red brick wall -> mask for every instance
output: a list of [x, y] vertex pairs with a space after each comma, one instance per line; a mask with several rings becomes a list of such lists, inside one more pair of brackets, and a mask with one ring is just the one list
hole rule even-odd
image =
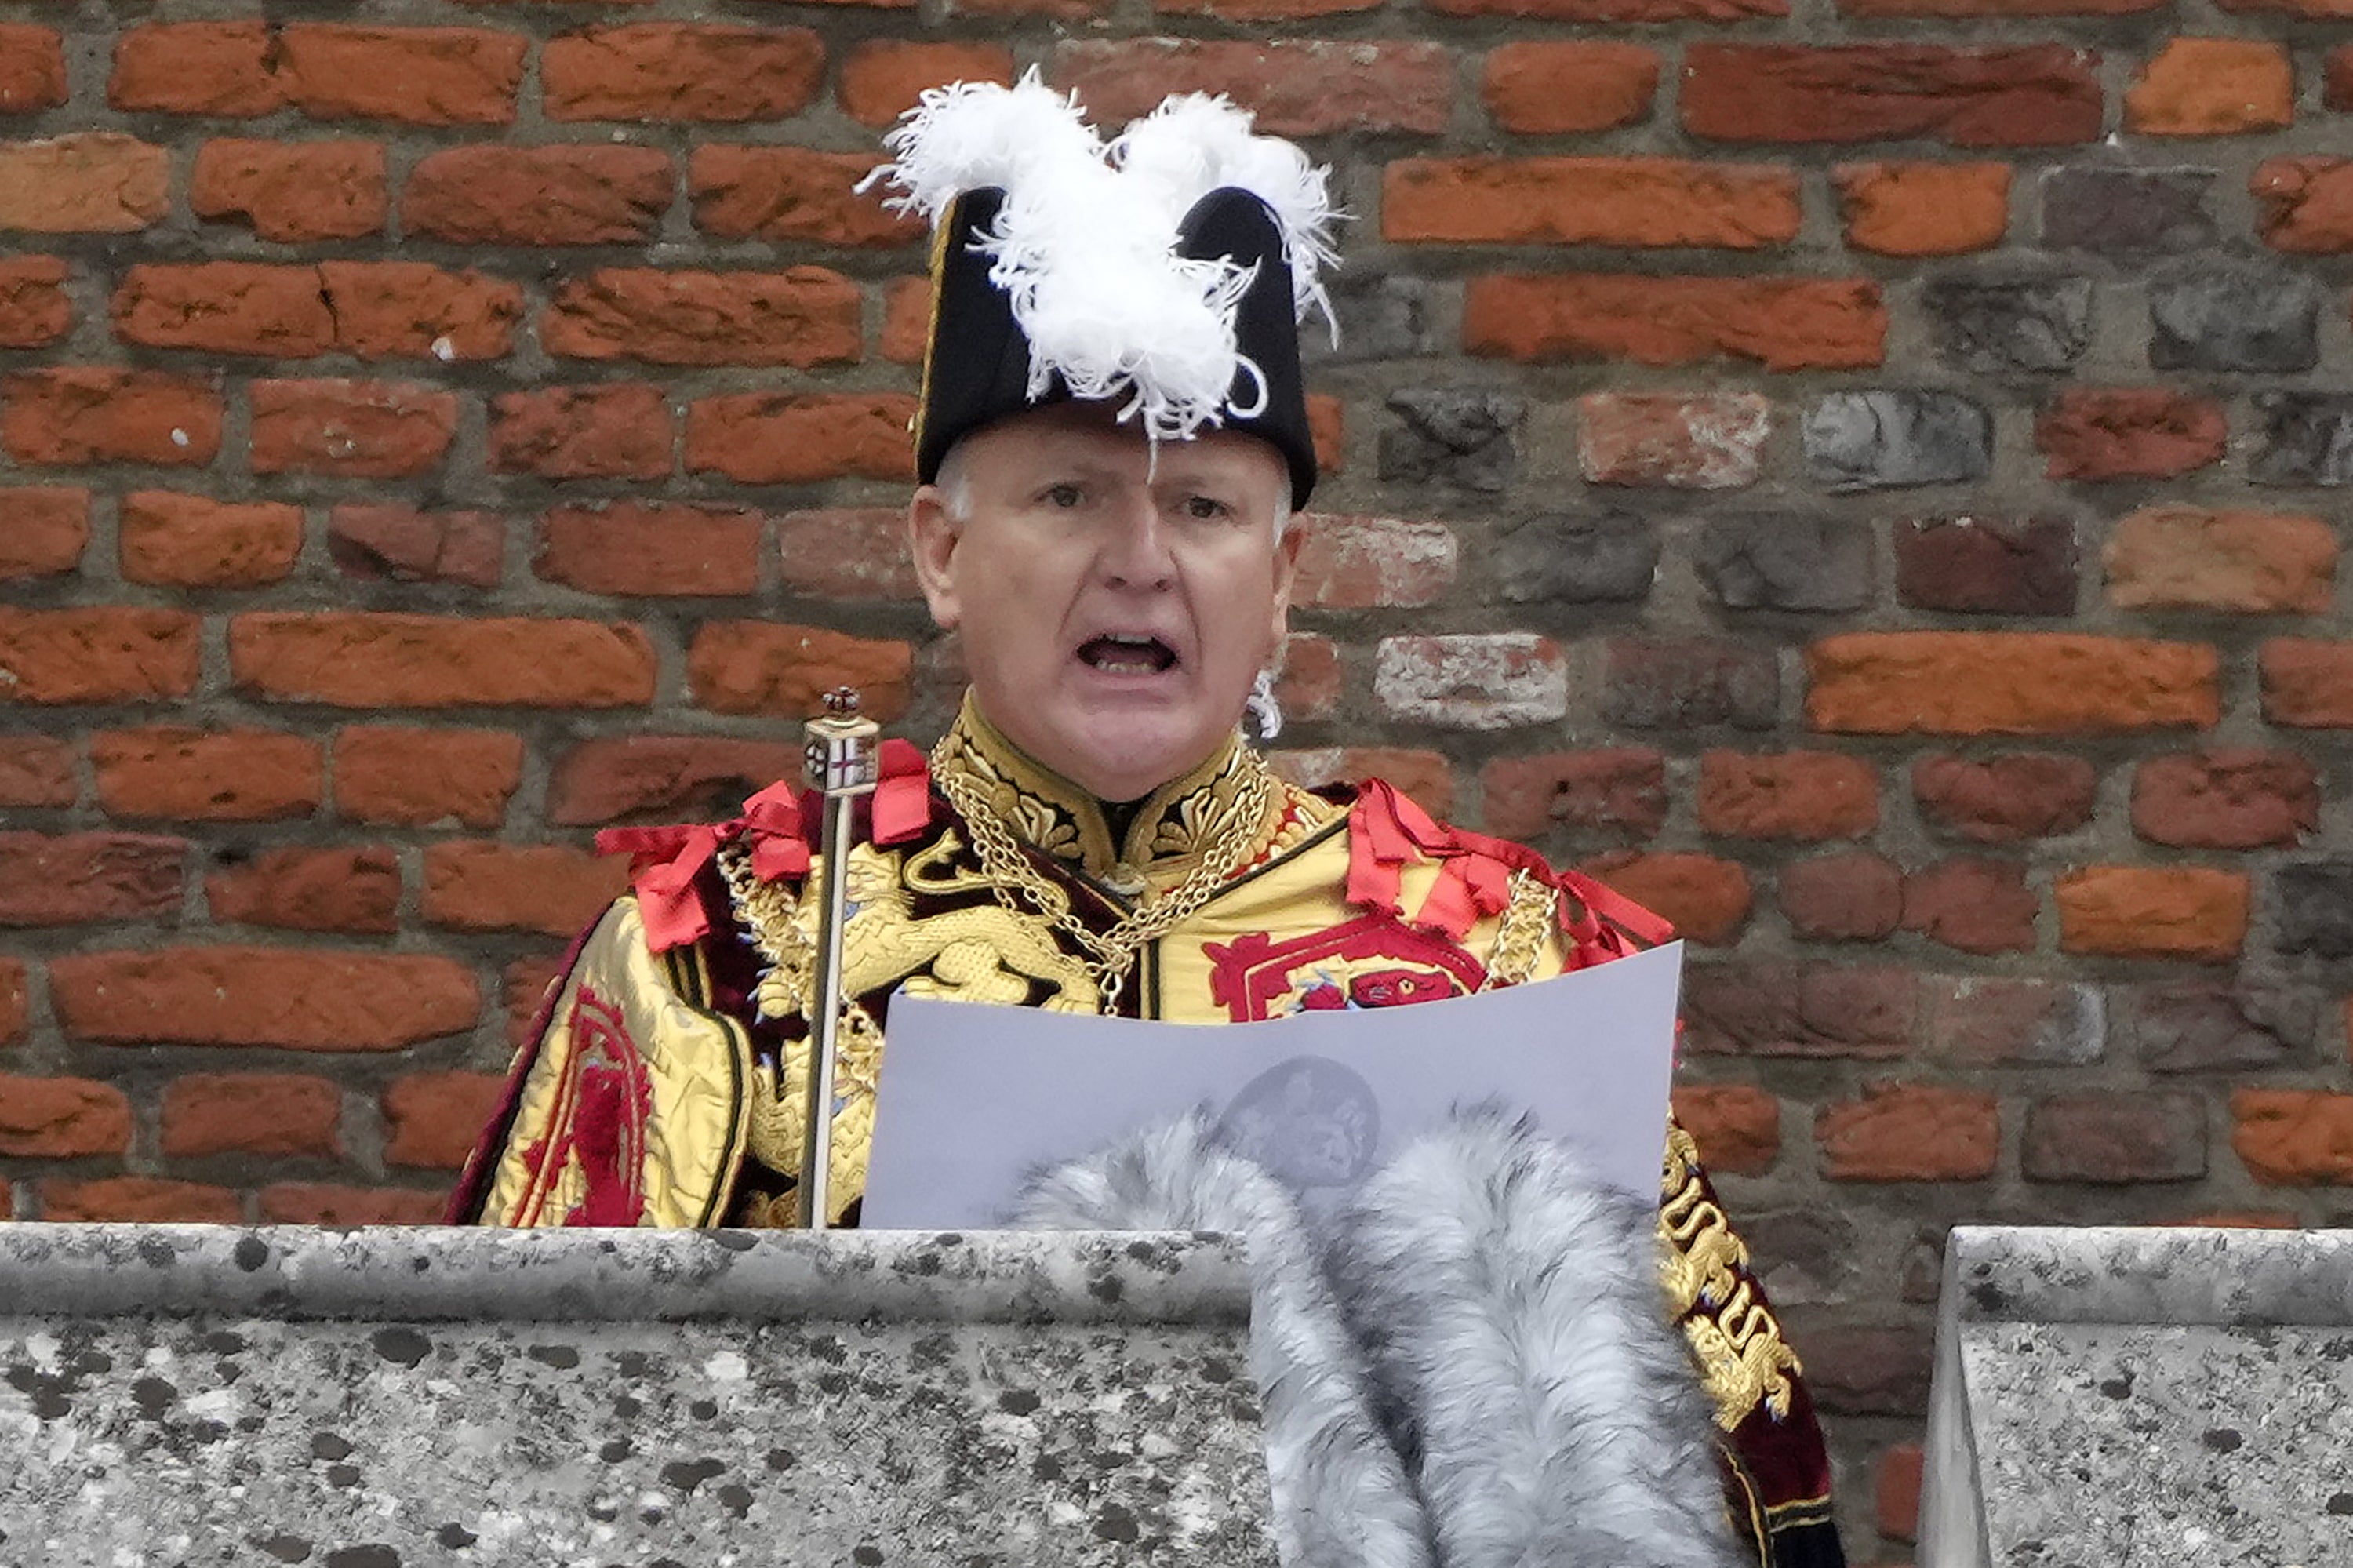
[[919, 739], [948, 711], [955, 655], [930, 636], [892, 541], [923, 301], [915, 234], [846, 188], [921, 84], [1037, 63], [1114, 120], [1177, 86], [1227, 87], [1335, 163], [1350, 208], [1341, 348], [1314, 355], [1330, 475], [1286, 683], [1303, 774], [1382, 768], [1443, 810], [1596, 868], [1677, 918], [1694, 939], [1685, 1112], [1725, 1181], [1831, 1412], [1858, 1560], [1902, 1555], [1941, 1227], [1958, 1220], [2332, 1222], [2353, 1168], [2345, 999], [2353, 983], [2353, 863], [2344, 853], [2353, 638], [2335, 567], [2353, 441], [2346, 252], [2353, 244], [2353, 40], [2340, 0], [972, 0], [963, 6], [395, 2], [352, 26], [323, 4], [226, 20], [24, 4], [0, 31], [0, 1192], [20, 1217], [416, 1218], [428, 1213], [563, 938], [617, 885], [585, 846], [596, 825], [714, 811], [786, 766], [810, 694], [846, 676]]

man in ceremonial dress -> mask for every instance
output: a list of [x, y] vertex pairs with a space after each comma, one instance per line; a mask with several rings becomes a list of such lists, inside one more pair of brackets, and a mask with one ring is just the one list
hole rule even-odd
[[[891, 740], [848, 862], [842, 1029], [828, 1192], [835, 1223], [856, 1223], [890, 1000], [894, 992], [1190, 1022], [1252, 1022], [1308, 1009], [1389, 1007], [1542, 980], [1665, 939], [1666, 925], [1624, 898], [1519, 846], [1439, 823], [1387, 784], [1309, 790], [1280, 780], [1239, 731], [1281, 646], [1300, 534], [1289, 524], [1316, 480], [1296, 337], [1328, 260], [1322, 171], [1219, 101], [1175, 99], [1106, 150], [1058, 97], [1035, 84], [936, 91], [892, 140], [902, 204], [932, 218], [934, 302], [918, 427], [909, 544], [934, 619], [960, 634], [970, 683], [959, 716], [929, 757]], [[456, 1220], [507, 1225], [772, 1225], [792, 1223], [817, 952], [815, 799], [780, 782], [720, 825], [610, 832], [605, 847], [634, 854], [634, 885], [575, 946], [452, 1203]], [[1799, 1369], [1685, 1133], [1666, 1128], [1660, 1229], [1667, 1298], [1714, 1408], [1734, 1532], [1766, 1568], [1839, 1564], [1821, 1439]], [[989, 1107], [974, 1106], [970, 1137], [988, 1138]]]

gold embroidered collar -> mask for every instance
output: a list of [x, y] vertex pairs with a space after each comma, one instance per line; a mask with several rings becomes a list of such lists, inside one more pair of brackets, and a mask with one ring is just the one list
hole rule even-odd
[[[934, 768], [955, 770], [983, 787], [999, 819], [1019, 837], [1125, 896], [1181, 880], [1220, 846], [1219, 832], [1238, 795], [1266, 772], [1263, 761], [1236, 733], [1204, 763], [1156, 789], [1138, 805], [1118, 835], [1103, 803], [1089, 792], [1026, 755], [988, 721], [967, 692], [958, 719], [934, 757]], [[1269, 808], [1241, 863], [1253, 861], [1277, 830], [1284, 792], [1280, 786], [1267, 792]]]

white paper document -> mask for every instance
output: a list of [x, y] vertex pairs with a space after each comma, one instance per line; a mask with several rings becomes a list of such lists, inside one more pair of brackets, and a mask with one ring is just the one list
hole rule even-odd
[[1251, 1024], [1171, 1024], [899, 996], [891, 1006], [861, 1225], [885, 1229], [983, 1229], [1001, 1224], [1030, 1173], [1092, 1152], [1144, 1126], [1205, 1109], [1226, 1138], [1315, 1204], [1344, 1192], [1451, 1108], [1492, 1100], [1578, 1150], [1600, 1178], [1646, 1198], [1657, 1192], [1668, 1109], [1683, 945], [1677, 943], [1548, 980], [1472, 996], [1382, 1009], [1313, 1012]]

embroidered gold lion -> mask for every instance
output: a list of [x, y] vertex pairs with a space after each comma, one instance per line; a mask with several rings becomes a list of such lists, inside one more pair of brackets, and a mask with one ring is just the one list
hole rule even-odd
[[1789, 1374], [1801, 1370], [1776, 1320], [1738, 1270], [1748, 1261], [1747, 1251], [1721, 1208], [1707, 1199], [1701, 1176], [1696, 1144], [1678, 1125], [1669, 1129], [1659, 1225], [1662, 1277], [1671, 1311], [1681, 1319], [1723, 1430], [1735, 1430], [1761, 1402], [1776, 1419], [1788, 1415], [1793, 1393]]

